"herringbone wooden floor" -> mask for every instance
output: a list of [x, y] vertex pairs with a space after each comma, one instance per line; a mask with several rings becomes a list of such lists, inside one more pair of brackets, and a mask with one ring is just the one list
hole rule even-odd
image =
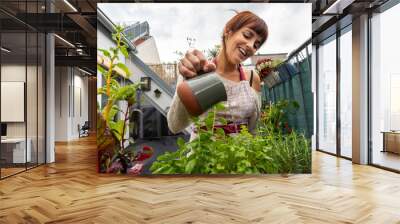
[[0, 181], [0, 223], [174, 223], [319, 223], [400, 223], [400, 175], [368, 166], [351, 165], [351, 162], [318, 152], [313, 153], [313, 174], [284, 177], [277, 175], [253, 177], [246, 176], [226, 177], [134, 177], [101, 175], [96, 173], [96, 147], [94, 138], [86, 138], [80, 141], [57, 145], [57, 163], [40, 167], [7, 179]]

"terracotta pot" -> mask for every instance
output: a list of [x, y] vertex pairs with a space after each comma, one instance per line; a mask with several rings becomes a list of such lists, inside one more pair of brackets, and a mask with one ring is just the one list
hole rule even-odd
[[216, 72], [211, 73], [207, 73], [188, 80], [185, 80], [177, 86], [177, 92], [180, 99], [189, 113], [193, 116], [197, 116], [203, 113], [218, 102], [225, 101], [227, 100], [227, 96], [225, 88], [223, 83]]

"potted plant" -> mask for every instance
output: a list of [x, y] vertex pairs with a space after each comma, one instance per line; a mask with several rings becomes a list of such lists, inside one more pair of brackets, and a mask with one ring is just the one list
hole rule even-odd
[[[301, 134], [293, 130], [289, 133], [275, 132], [274, 127], [272, 122], [262, 122], [257, 129], [257, 135], [250, 134], [244, 126], [240, 133], [233, 137], [225, 134], [223, 130], [214, 126], [216, 121], [215, 114], [220, 110], [224, 110], [223, 105], [217, 104], [204, 120], [197, 118], [193, 120], [199, 131], [197, 138], [192, 141], [187, 143], [182, 138], [178, 139], [178, 150], [174, 152], [168, 152], [159, 156], [150, 169], [153, 174], [268, 174], [311, 173], [311, 148], [310, 141]], [[219, 119], [220, 124], [226, 122], [224, 119]], [[207, 130], [198, 128], [202, 126], [206, 126]], [[264, 114], [268, 112], [264, 109]]]
[[280, 78], [279, 73], [276, 68], [283, 62], [279, 59], [277, 59], [273, 60], [269, 58], [265, 58], [263, 59], [259, 59], [256, 64], [256, 71], [259, 75], [261, 80], [263, 80], [268, 87], [269, 88], [273, 87], [275, 84], [281, 82]]
[[[128, 173], [137, 174], [137, 167], [134, 167], [135, 162], [142, 162], [152, 155], [152, 150], [145, 149], [139, 150], [133, 146], [134, 141], [127, 133], [132, 124], [128, 123], [133, 111], [133, 106], [136, 101], [136, 92], [140, 85], [140, 83], [129, 84], [122, 86], [117, 81], [122, 78], [127, 80], [131, 74], [126, 65], [118, 61], [120, 53], [127, 58], [129, 56], [126, 45], [122, 40], [122, 34], [123, 28], [120, 26], [116, 26], [115, 31], [111, 36], [116, 43], [116, 47], [112, 47], [108, 50], [102, 49], [97, 49], [106, 60], [98, 60], [97, 70], [102, 74], [105, 84], [98, 89], [98, 94], [103, 96], [106, 100], [106, 103], [102, 109], [98, 108], [97, 142], [98, 148], [98, 171], [109, 173]], [[140, 155], [147, 154], [146, 158]], [[130, 172], [130, 169], [135, 169], [134, 172]], [[101, 63], [103, 61], [107, 61], [107, 64]]]
[[256, 70], [259, 75], [261, 80], [262, 80], [268, 76], [269, 75], [270, 75], [274, 68], [272, 67], [273, 63], [272, 59], [268, 58], [264, 58], [266, 59], [261, 59], [257, 61], [256, 66]]

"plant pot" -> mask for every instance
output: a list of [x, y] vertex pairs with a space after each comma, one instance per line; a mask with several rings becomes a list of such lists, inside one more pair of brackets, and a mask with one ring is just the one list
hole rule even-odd
[[214, 72], [210, 72], [182, 82], [177, 86], [177, 92], [180, 99], [183, 104], [189, 113], [193, 116], [198, 116], [206, 111], [211, 107], [217, 103], [223, 101], [227, 101], [227, 96], [226, 92], [225, 87], [218, 74]]

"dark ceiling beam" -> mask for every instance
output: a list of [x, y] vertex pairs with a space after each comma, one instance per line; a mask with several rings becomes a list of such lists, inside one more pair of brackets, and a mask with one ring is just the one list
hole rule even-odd
[[[29, 25], [31, 24], [26, 23], [26, 19], [25, 17], [21, 19], [21, 18], [18, 17], [18, 14], [16, 15], [0, 7], [0, 12], [5, 18], [6, 19], [12, 19], [15, 23], [26, 26], [26, 28], [28, 28], [34, 30], [35, 30], [35, 28], [31, 26]], [[2, 18], [1, 20], [3, 20]]]
[[78, 66], [91, 68], [92, 70], [96, 70], [96, 66], [97, 58], [89, 56], [55, 56], [55, 65], [58, 66]]
[[96, 28], [91, 25], [82, 15], [78, 14], [69, 14], [68, 17], [72, 20], [78, 25], [82, 28], [88, 38], [86, 38], [87, 42], [91, 42], [90, 45], [96, 45], [96, 35], [97, 31]]
[[96, 3], [93, 5], [91, 1], [87, 0], [86, 0], [87, 4], [91, 7], [94, 12], [97, 10], [96, 5]]
[[54, 32], [75, 31], [79, 31], [83, 29], [78, 25], [71, 19], [66, 14], [58, 13], [21, 13], [16, 15], [20, 20], [39, 30], [43, 32]]

